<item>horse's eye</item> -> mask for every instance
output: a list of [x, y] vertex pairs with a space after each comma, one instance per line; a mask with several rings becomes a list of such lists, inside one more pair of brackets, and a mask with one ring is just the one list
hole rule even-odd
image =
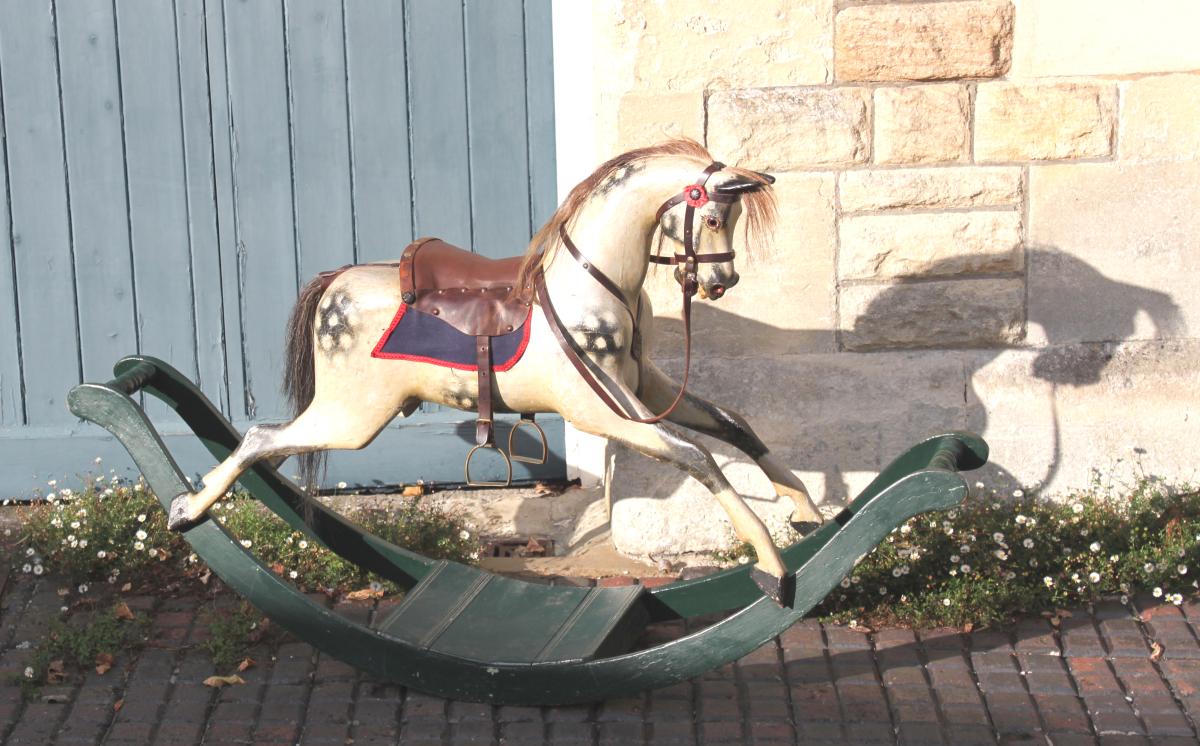
[[715, 231], [720, 229], [722, 224], [720, 218], [715, 216], [707, 216], [705, 219], [705, 225], [710, 229]]

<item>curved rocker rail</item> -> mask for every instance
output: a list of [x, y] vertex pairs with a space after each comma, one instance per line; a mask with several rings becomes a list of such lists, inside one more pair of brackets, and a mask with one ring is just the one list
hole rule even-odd
[[[951, 508], [967, 495], [966, 483], [956, 471], [977, 468], [987, 461], [987, 445], [975, 435], [951, 432], [919, 443], [893, 462], [838, 517], [784, 551], [785, 561], [796, 577], [796, 597], [792, 608], [782, 608], [762, 595], [744, 565], [700, 579], [656, 588], [588, 589], [543, 586], [496, 576], [460, 565], [431, 560], [380, 540], [313, 501], [271, 467], [260, 464], [242, 478], [242, 484], [282, 518], [346, 558], [412, 589], [397, 609], [371, 627], [352, 622], [319, 605], [264, 566], [217, 523], [208, 519], [183, 534], [198, 555], [227, 583], [276, 622], [319, 649], [376, 676], [443, 697], [506, 704], [551, 705], [587, 702], [676, 683], [741, 657], [784, 631], [824, 598], [860, 558], [903, 521], [922, 512]], [[70, 391], [71, 411], [106, 428], [122, 441], [167, 511], [174, 495], [192, 488], [132, 395], [142, 389], [171, 405], [218, 459], [229, 453], [241, 437], [190, 382], [163, 361], [137, 355], [119, 361], [109, 384], [83, 384]], [[645, 623], [728, 610], [739, 609], [723, 620], [677, 640], [644, 650], [622, 652]], [[507, 614], [532, 604], [534, 612], [505, 627]], [[313, 520], [309, 526], [300, 518], [307, 502]]]

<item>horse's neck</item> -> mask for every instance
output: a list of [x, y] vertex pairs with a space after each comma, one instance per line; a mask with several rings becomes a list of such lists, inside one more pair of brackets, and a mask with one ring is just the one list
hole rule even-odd
[[[636, 299], [646, 276], [653, 237], [657, 226], [656, 213], [659, 207], [674, 191], [693, 178], [694, 164], [666, 164], [616, 179], [608, 188], [599, 189], [581, 209], [569, 231], [572, 241], [591, 264], [615, 283], [631, 301]], [[572, 261], [561, 248], [558, 254], [564, 264]]]

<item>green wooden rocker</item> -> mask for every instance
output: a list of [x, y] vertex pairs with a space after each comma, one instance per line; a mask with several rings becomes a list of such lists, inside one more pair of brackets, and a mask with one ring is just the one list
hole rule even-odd
[[[503, 704], [556, 705], [594, 701], [676, 683], [740, 658], [784, 631], [823, 599], [866, 553], [906, 519], [927, 511], [949, 509], [963, 500], [969, 488], [958, 472], [986, 464], [988, 448], [981, 438], [967, 433], [949, 433], [922, 441], [895, 460], [837, 517], [781, 552], [796, 591], [790, 605], [782, 606], [763, 594], [746, 565], [660, 587], [583, 588], [535, 584], [447, 561], [435, 561], [383, 541], [313, 501], [269, 464], [258, 463], [240, 477], [243, 486], [284, 520], [348, 560], [408, 588], [402, 603], [367, 626], [351, 621], [318, 604], [266, 567], [216, 521], [204, 520], [183, 533], [193, 549], [219, 577], [277, 623], [316, 648], [377, 677], [446, 698]], [[167, 511], [173, 498], [191, 487], [133, 395], [143, 390], [171, 406], [218, 460], [237, 447], [241, 436], [192, 383], [165, 362], [146, 356], [131, 356], [117, 362], [111, 382], [76, 386], [69, 394], [69, 407], [78, 416], [104, 427], [123, 443]], [[642, 650], [629, 649], [647, 624], [730, 612], [729, 617], [676, 640]]]

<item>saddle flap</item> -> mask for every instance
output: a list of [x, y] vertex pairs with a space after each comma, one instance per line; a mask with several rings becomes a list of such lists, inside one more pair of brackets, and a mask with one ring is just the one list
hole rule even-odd
[[529, 312], [530, 301], [527, 293], [514, 293], [514, 287], [523, 257], [492, 259], [475, 254], [435, 238], [425, 238], [410, 244], [403, 252], [400, 263], [401, 288], [406, 302], [418, 310], [438, 317], [463, 333], [474, 336], [496, 336], [510, 333], [521, 326]]

